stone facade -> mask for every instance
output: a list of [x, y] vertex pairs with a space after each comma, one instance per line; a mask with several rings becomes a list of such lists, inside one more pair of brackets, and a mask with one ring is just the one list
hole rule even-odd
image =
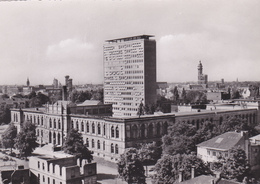
[[18, 131], [20, 130], [20, 126], [26, 121], [30, 121], [37, 126], [36, 131], [39, 144], [46, 144], [51, 143], [57, 146], [61, 146], [64, 142], [66, 136], [70, 129], [74, 128], [81, 132], [84, 142], [90, 150], [94, 151], [94, 155], [101, 157], [107, 160], [115, 162], [124, 151], [127, 148], [136, 146], [141, 143], [147, 143], [155, 141], [160, 142], [163, 135], [167, 134], [167, 127], [176, 122], [187, 122], [193, 124], [198, 128], [202, 125], [204, 121], [211, 121], [220, 124], [225, 120], [232, 116], [239, 117], [246, 119], [250, 123], [255, 124], [259, 123], [259, 111], [255, 109], [225, 110], [214, 110], [199, 112], [194, 112], [172, 113], [153, 115], [144, 115], [139, 118], [138, 116], [123, 118], [108, 116], [91, 116], [83, 114], [71, 114], [69, 110], [69, 102], [65, 101], [59, 101], [57, 104], [49, 105], [42, 109], [12, 109], [11, 112], [12, 122], [18, 127]]

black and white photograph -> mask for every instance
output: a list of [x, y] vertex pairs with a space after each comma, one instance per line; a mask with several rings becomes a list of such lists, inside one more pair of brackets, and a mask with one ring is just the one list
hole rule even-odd
[[260, 184], [260, 9], [260, 1], [255, 0], [93, 0], [0, 0], [0, 184]]

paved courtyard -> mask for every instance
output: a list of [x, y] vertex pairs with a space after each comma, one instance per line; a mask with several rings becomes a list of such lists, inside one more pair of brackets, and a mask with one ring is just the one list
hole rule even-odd
[[[97, 178], [98, 184], [126, 184], [128, 183], [119, 178], [118, 177], [117, 165], [113, 163], [107, 162], [103, 160], [99, 159], [95, 157], [94, 160], [96, 163], [97, 161]], [[147, 184], [151, 184], [151, 178], [146, 178], [146, 182]], [[152, 167], [148, 167], [148, 171], [150, 168]], [[148, 174], [150, 174], [149, 172]]]

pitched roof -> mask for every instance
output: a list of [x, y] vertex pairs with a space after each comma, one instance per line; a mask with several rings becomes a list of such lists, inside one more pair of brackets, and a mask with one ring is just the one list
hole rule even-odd
[[76, 105], [79, 106], [83, 106], [96, 105], [103, 105], [103, 103], [97, 100], [86, 100], [81, 104]]
[[198, 176], [189, 180], [184, 181], [180, 182], [176, 182], [176, 183], [185, 184], [211, 184], [211, 181], [215, 179], [215, 177], [206, 175], [201, 175], [199, 176]]
[[184, 181], [180, 182], [175, 182], [175, 184], [212, 184], [212, 180], [214, 180], [214, 183], [219, 184], [242, 184], [242, 183], [234, 181], [221, 178], [216, 178], [213, 176], [205, 175], [201, 175], [199, 176], [198, 176], [194, 178]]
[[197, 145], [197, 147], [205, 147], [214, 149], [223, 150], [228, 150], [235, 146], [243, 137], [242, 135], [241, 137], [241, 133], [233, 132], [225, 132], [227, 133], [222, 134], [211, 139], [207, 141], [205, 141]]

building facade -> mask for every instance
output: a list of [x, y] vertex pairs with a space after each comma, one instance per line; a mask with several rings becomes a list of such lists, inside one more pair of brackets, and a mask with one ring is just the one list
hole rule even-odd
[[151, 104], [155, 103], [156, 97], [156, 87], [157, 89], [156, 80], [156, 41], [150, 39], [151, 35], [143, 35], [117, 39], [111, 40], [107, 40], [103, 47], [104, 73], [104, 104], [113, 104], [113, 116], [136, 116], [140, 103], [147, 104]]
[[185, 122], [190, 123], [199, 128], [206, 121], [210, 121], [219, 124], [233, 116], [234, 117], [240, 117], [244, 119], [247, 119], [248, 123], [255, 124], [259, 123], [259, 110], [255, 109], [223, 110], [212, 110], [200, 112], [167, 113], [166, 114], [148, 115], [129, 117], [120, 117], [104, 116], [75, 113], [76, 111], [71, 111], [70, 108], [74, 109], [68, 101], [60, 101], [55, 104], [46, 106], [45, 108], [27, 109], [11, 109], [11, 120], [17, 127], [19, 132], [24, 121], [30, 121], [37, 126], [36, 131], [39, 144], [53, 144], [60, 147], [63, 144], [68, 132], [73, 128], [78, 130], [82, 135], [85, 144], [93, 151], [95, 156], [101, 157], [112, 162], [116, 162], [125, 149], [131, 147], [136, 147], [142, 143], [160, 142], [163, 135], [167, 134], [167, 127], [177, 122]]
[[78, 161], [75, 157], [55, 158], [51, 157], [42, 155], [43, 156], [35, 156], [29, 158], [29, 167], [31, 174], [31, 183], [38, 184], [44, 183], [51, 184], [93, 184], [97, 183], [97, 174], [96, 163], [92, 163], [88, 164], [84, 159], [81, 164], [79, 158]]

